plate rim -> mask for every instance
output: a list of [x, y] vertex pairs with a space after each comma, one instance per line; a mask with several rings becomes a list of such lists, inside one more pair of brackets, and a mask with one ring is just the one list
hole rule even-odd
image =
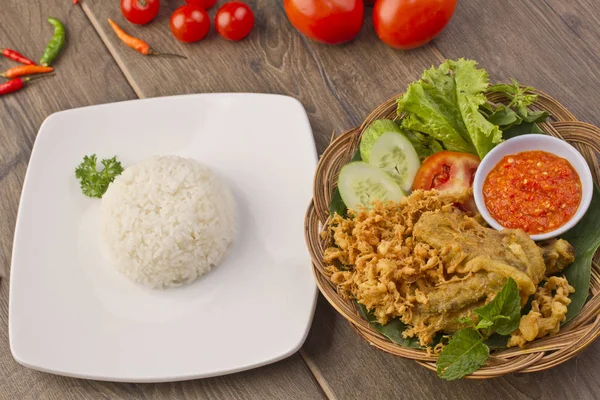
[[105, 381], [127, 383], [154, 383], [175, 382], [214, 377], [228, 375], [261, 367], [278, 362], [291, 356], [298, 352], [305, 342], [311, 329], [317, 304], [318, 292], [316, 282], [312, 278], [312, 288], [313, 294], [306, 326], [298, 342], [285, 351], [266, 357], [260, 361], [216, 371], [199, 373], [168, 374], [144, 377], [131, 377], [123, 375], [99, 375], [84, 373], [80, 373], [39, 365], [29, 362], [18, 354], [14, 341], [14, 290], [15, 280], [13, 272], [15, 261], [15, 250], [17, 246], [22, 217], [23, 197], [31, 182], [30, 168], [31, 162], [39, 151], [39, 138], [44, 129], [52, 120], [64, 115], [84, 112], [95, 109], [116, 107], [133, 103], [147, 103], [206, 97], [227, 97], [250, 98], [255, 97], [280, 98], [290, 102], [301, 111], [301, 115], [306, 125], [313, 154], [315, 169], [318, 161], [318, 153], [311, 124], [306, 109], [297, 98], [283, 94], [271, 93], [229, 92], [216, 92], [212, 93], [196, 93], [133, 99], [74, 108], [55, 112], [47, 116], [38, 129], [27, 165], [19, 198], [14, 228], [13, 240], [11, 248], [9, 287], [8, 318], [9, 347], [13, 358], [18, 364], [30, 369], [61, 376], [98, 381]]

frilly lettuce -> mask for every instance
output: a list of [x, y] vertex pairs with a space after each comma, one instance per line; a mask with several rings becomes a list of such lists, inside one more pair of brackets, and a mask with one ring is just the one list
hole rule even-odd
[[502, 141], [502, 132], [498, 126], [491, 123], [480, 113], [479, 108], [487, 102], [484, 94], [489, 85], [488, 73], [483, 69], [478, 69], [475, 61], [471, 60], [460, 59], [446, 61], [437, 68], [426, 70], [420, 80], [412, 83], [407, 90], [398, 100], [398, 112], [402, 119], [402, 127], [411, 130], [425, 134], [441, 142], [447, 150], [474, 153], [483, 158], [494, 146]]

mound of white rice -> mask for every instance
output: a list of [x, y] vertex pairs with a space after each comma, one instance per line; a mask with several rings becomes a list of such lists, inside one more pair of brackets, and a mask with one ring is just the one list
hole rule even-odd
[[132, 280], [154, 288], [172, 287], [191, 282], [221, 262], [234, 238], [235, 232], [235, 202], [229, 189], [205, 166], [193, 160], [172, 156], [162, 156], [148, 159], [129, 167], [110, 185], [101, 202], [102, 218], [102, 234], [110, 257], [119, 270]]

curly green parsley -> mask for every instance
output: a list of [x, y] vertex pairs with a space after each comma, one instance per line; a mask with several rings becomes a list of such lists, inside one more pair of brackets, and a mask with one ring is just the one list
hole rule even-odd
[[120, 162], [116, 161], [116, 156], [109, 159], [104, 159], [101, 161], [102, 169], [98, 171], [97, 164], [97, 156], [94, 154], [90, 156], [84, 156], [83, 162], [75, 169], [75, 176], [80, 182], [81, 189], [84, 195], [94, 198], [101, 198], [108, 188], [109, 184], [113, 182], [115, 178], [123, 172], [123, 168]]

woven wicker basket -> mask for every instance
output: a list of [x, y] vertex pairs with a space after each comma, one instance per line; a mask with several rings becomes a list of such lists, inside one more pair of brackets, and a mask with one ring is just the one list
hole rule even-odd
[[[305, 236], [313, 264], [313, 270], [317, 284], [322, 294], [335, 309], [354, 326], [359, 334], [372, 345], [393, 355], [413, 359], [430, 370], [436, 370], [436, 358], [427, 354], [424, 350], [405, 348], [393, 343], [370, 326], [357, 312], [352, 302], [339, 296], [324, 269], [323, 254], [327, 244], [320, 234], [329, 217], [329, 206], [341, 167], [348, 162], [357, 149], [364, 129], [374, 120], [386, 118], [393, 119], [397, 118], [396, 97], [382, 104], [369, 115], [360, 127], [347, 132], [336, 138], [326, 150], [319, 161], [314, 182], [313, 199], [308, 208], [305, 220]], [[547, 369], [566, 361], [577, 355], [600, 335], [600, 251], [594, 257], [590, 289], [590, 297], [578, 316], [561, 328], [560, 332], [555, 335], [536, 340], [523, 349], [515, 348], [493, 351], [485, 366], [467, 377], [474, 379], [492, 378], [515, 372], [533, 372]], [[597, 158], [600, 153], [600, 129], [592, 125], [577, 121], [574, 115], [553, 98], [540, 91], [533, 91], [540, 96], [532, 109], [547, 110], [551, 116], [547, 122], [539, 125], [545, 132], [567, 141], [576, 147], [585, 157], [591, 168], [594, 181], [600, 185], [600, 169]], [[506, 103], [507, 99], [501, 94], [489, 93], [488, 100], [493, 103]]]

